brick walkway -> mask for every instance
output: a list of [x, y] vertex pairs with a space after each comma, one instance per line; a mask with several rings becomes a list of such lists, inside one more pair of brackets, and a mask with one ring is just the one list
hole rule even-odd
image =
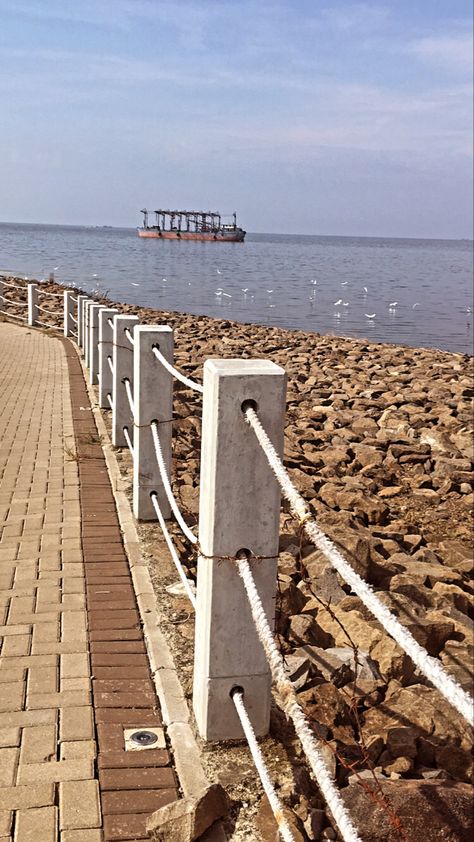
[[146, 815], [177, 796], [176, 780], [165, 748], [125, 752], [124, 728], [161, 728], [159, 709], [150, 675], [136, 604], [105, 464], [77, 357], [70, 344], [37, 331], [0, 323], [0, 624], [0, 842], [93, 842], [144, 839]]

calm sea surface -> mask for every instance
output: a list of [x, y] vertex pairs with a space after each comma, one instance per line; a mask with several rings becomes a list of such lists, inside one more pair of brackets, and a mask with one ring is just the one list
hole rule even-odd
[[87, 291], [100, 290], [115, 300], [152, 307], [327, 334], [362, 337], [377, 341], [438, 348], [471, 354], [473, 349], [473, 245], [471, 241], [398, 239], [248, 234], [244, 244], [166, 241], [139, 239], [135, 229], [0, 224], [0, 268], [33, 278], [47, 278], [52, 270], [60, 283], [73, 283]]

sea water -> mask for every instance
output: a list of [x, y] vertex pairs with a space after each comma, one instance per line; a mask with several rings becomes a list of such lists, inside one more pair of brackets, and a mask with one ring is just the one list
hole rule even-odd
[[473, 350], [473, 242], [465, 240], [435, 240], [259, 234], [248, 234], [244, 243], [186, 242], [138, 238], [136, 230], [119, 228], [0, 224], [0, 269], [35, 279], [48, 278], [52, 271], [58, 283], [75, 284], [87, 292], [100, 291], [115, 300], [155, 308], [321, 333], [363, 338], [373, 341], [404, 344], [416, 347], [431, 347], [471, 354]]

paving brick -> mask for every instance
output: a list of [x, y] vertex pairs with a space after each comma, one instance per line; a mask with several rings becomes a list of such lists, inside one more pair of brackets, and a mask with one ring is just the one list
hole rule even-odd
[[101, 827], [101, 816], [99, 798], [99, 788], [96, 780], [78, 780], [73, 783], [67, 782], [60, 783], [59, 790], [60, 818], [60, 830]]
[[13, 813], [10, 811], [2, 811], [0, 814], [0, 838], [10, 835], [11, 827], [12, 827]]
[[18, 727], [5, 727], [0, 729], [0, 747], [11, 747], [20, 745], [21, 735], [21, 729]]
[[90, 646], [91, 655], [95, 655], [100, 653], [117, 654], [141, 654], [146, 652], [144, 642], [138, 641], [125, 641], [121, 642], [115, 641], [106, 642], [96, 641], [91, 641]]
[[99, 680], [114, 679], [123, 679], [127, 680], [132, 679], [144, 679], [149, 677], [149, 671], [147, 666], [133, 666], [129, 665], [120, 667], [109, 666], [103, 667], [95, 666], [93, 675], [95, 679]]
[[146, 814], [134, 814], [130, 815], [104, 815], [104, 836], [105, 842], [121, 842], [121, 840], [136, 840], [149, 839], [146, 829], [146, 822], [147, 818]]
[[110, 629], [90, 630], [89, 635], [89, 639], [91, 642], [120, 641], [138, 641], [143, 639], [143, 633], [141, 628], [136, 628], [134, 629]]
[[54, 804], [55, 796], [55, 788], [53, 784], [49, 783], [42, 783], [44, 784], [0, 788], [0, 810], [7, 810], [28, 809], [36, 807], [49, 806]]
[[90, 779], [94, 778], [93, 763], [90, 759], [73, 759], [75, 760], [49, 761], [48, 763], [28, 764], [20, 764], [17, 780], [19, 785], [35, 784], [41, 782], [49, 782], [76, 781]]
[[97, 761], [99, 769], [106, 768], [127, 768], [155, 766], [166, 766], [170, 761], [169, 753], [164, 749], [149, 749], [138, 751], [111, 751], [99, 754]]
[[161, 767], [159, 768], [135, 768], [103, 769], [101, 775], [101, 790], [151, 789], [166, 788], [175, 788], [176, 782], [173, 770], [168, 767]]
[[13, 786], [15, 782], [16, 770], [19, 753], [19, 749], [15, 747], [8, 748], [0, 748], [0, 787], [6, 787]]
[[60, 692], [77, 691], [86, 691], [90, 692], [92, 688], [92, 683], [90, 679], [85, 677], [81, 678], [71, 678], [61, 679], [60, 686]]
[[168, 789], [133, 790], [110, 791], [102, 793], [102, 808], [104, 815], [117, 814], [146, 813], [148, 815], [168, 803], [177, 800], [177, 790], [173, 788]]
[[27, 699], [27, 708], [30, 710], [52, 708], [60, 708], [84, 706], [90, 705], [90, 693], [83, 691], [76, 691], [66, 692], [46, 693], [30, 694]]
[[120, 676], [122, 677], [102, 680], [95, 678], [92, 682], [94, 693], [112, 693], [116, 692], [125, 693], [133, 693], [142, 694], [149, 698], [154, 699], [154, 687], [149, 678], [137, 679]]
[[57, 711], [52, 709], [42, 709], [40, 710], [31, 710], [14, 712], [0, 713], [0, 732], [3, 728], [14, 727], [23, 727], [47, 724], [54, 724], [57, 719]]
[[60, 657], [60, 675], [62, 679], [67, 678], [87, 677], [90, 675], [89, 658], [86, 653], [81, 653], [77, 654], [65, 654]]
[[56, 758], [57, 734], [56, 725], [42, 725], [44, 726], [28, 727], [23, 728], [21, 747], [20, 762], [25, 764], [45, 762]]
[[30, 654], [31, 636], [29, 633], [16, 636], [7, 637], [3, 642], [1, 653], [2, 657], [20, 657]]
[[40, 842], [57, 842], [57, 808], [54, 806], [43, 807], [24, 810], [20, 809], [16, 814], [15, 835], [15, 842]]
[[92, 708], [88, 707], [72, 707], [60, 710], [60, 741], [91, 740], [94, 735]]
[[81, 741], [60, 742], [60, 760], [69, 760], [85, 758], [93, 760], [96, 755], [96, 744], [95, 740], [85, 740]]
[[154, 693], [141, 692], [140, 694], [123, 692], [104, 693], [94, 692], [94, 704], [96, 708], [120, 708], [151, 709], [155, 701]]
[[99, 708], [95, 711], [96, 723], [113, 723], [117, 724], [121, 723], [129, 727], [141, 727], [147, 725], [152, 725], [161, 726], [162, 722], [159, 712], [155, 709], [129, 709]]
[[31, 694], [44, 693], [55, 693], [57, 690], [57, 670], [56, 666], [34, 666], [29, 669], [28, 674], [28, 698]]
[[61, 842], [102, 842], [103, 838], [102, 830], [97, 828], [98, 829], [87, 829], [67, 830], [61, 831]]
[[21, 681], [0, 684], [0, 712], [11, 711], [22, 711], [25, 693], [25, 682]]

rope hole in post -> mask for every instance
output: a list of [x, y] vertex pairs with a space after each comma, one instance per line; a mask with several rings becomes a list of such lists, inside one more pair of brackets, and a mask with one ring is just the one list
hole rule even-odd
[[155, 349], [160, 350], [160, 346], [159, 343], [155, 343], [153, 344], [152, 345], [152, 350]]
[[256, 413], [258, 410], [258, 405], [256, 401], [252, 399], [245, 399], [241, 404], [241, 410], [243, 414], [249, 409], [253, 409]]
[[242, 559], [243, 560], [250, 560], [252, 556], [252, 552], [247, 548], [240, 548], [235, 554], [235, 558], [238, 560]]
[[243, 698], [244, 696], [244, 689], [242, 686], [238, 685], [234, 685], [229, 692], [229, 696], [232, 698], [236, 693], [241, 694]]

